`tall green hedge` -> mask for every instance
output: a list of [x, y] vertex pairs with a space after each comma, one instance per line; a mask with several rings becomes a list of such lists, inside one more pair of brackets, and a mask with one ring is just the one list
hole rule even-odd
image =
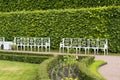
[[55, 49], [59, 47], [59, 43], [62, 37], [63, 38], [69, 37], [92, 38], [107, 38], [109, 41], [109, 51], [112, 52], [120, 52], [120, 6], [117, 6], [113, 7], [99, 7], [101, 8], [76, 9], [57, 10], [36, 11], [30, 11], [24, 12], [26, 11], [18, 12], [9, 12], [11, 13], [5, 12], [3, 13], [2, 11], [0, 14], [0, 36], [2, 36], [6, 37], [6, 40], [13, 40], [13, 37], [16, 36], [27, 37], [31, 36], [36, 37], [46, 37], [46, 36], [51, 38], [51, 48], [55, 48]]
[[28, 10], [26, 11], [31, 10], [39, 10], [43, 9], [41, 10], [54, 9], [64, 9], [73, 8], [92, 7], [107, 6], [115, 6], [120, 5], [120, 0], [0, 0], [0, 12], [8, 12], [15, 11]]

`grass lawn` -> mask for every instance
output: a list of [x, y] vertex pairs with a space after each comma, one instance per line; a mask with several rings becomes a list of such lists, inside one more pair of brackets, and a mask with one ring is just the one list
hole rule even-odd
[[91, 72], [99, 77], [103, 77], [102, 76], [98, 71], [98, 68], [102, 65], [107, 63], [101, 60], [97, 60], [89, 66], [89, 69]]
[[0, 60], [0, 80], [34, 80], [36, 76], [37, 70], [39, 66], [39, 64], [34, 64], [19, 62], [14, 62], [10, 61]]

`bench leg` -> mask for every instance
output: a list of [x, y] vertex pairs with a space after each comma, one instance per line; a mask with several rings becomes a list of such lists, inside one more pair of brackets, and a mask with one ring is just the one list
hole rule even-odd
[[97, 49], [97, 53], [98, 55], [98, 50], [100, 49]]
[[76, 55], [78, 53], [78, 49], [76, 47]]
[[64, 52], [64, 46], [63, 48], [63, 54]]
[[30, 46], [31, 50], [32, 52], [32, 46]]
[[94, 49], [94, 56], [96, 53], [96, 49]]
[[88, 49], [88, 55], [89, 53], [89, 47]]
[[81, 48], [77, 48], [79, 49], [79, 54], [81, 52]]
[[59, 53], [64, 53], [64, 48], [62, 47], [59, 48]]
[[25, 52], [25, 46], [23, 46], [24, 50]]
[[22, 47], [21, 45], [21, 49], [22, 51]]
[[107, 54], [108, 56], [108, 49], [104, 49], [104, 55]]
[[34, 46], [34, 51], [36, 51], [36, 46]]
[[105, 56], [106, 49], [104, 49], [104, 54]]
[[106, 49], [107, 51], [107, 56], [108, 54], [108, 49]]
[[19, 45], [18, 47], [17, 45], [17, 51], [18, 49]]
[[50, 45], [49, 47], [49, 53], [50, 51]]
[[[45, 48], [45, 52], [47, 52], [47, 45]], [[41, 50], [43, 51], [42, 48]]]
[[69, 48], [67, 48], [67, 53], [69, 53]]
[[61, 47], [59, 47], [59, 53], [61, 53]]
[[86, 47], [85, 49], [85, 56], [86, 54]]
[[[43, 51], [43, 46], [41, 46], [41, 51]], [[45, 48], [46, 50], [46, 47]]]
[[0, 48], [1, 50], [1, 46], [0, 44]]
[[39, 51], [39, 45], [38, 47], [38, 53]]

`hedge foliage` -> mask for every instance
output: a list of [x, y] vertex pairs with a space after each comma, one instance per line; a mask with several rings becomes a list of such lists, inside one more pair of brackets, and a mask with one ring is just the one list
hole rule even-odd
[[56, 10], [36, 11], [32, 11], [10, 12], [11, 13], [5, 12], [3, 13], [2, 11], [0, 14], [0, 36], [4, 36], [6, 39], [7, 40], [13, 40], [14, 35], [15, 36], [22, 37], [30, 37], [28, 36], [35, 37], [50, 37], [51, 39], [51, 48], [55, 49], [59, 47], [59, 45], [61, 38], [71, 37], [72, 38], [76, 37], [85, 38], [107, 38], [109, 41], [109, 51], [112, 52], [120, 52], [120, 6], [116, 6], [112, 7], [102, 7], [98, 8], [78, 9], [74, 9]]
[[27, 10], [25, 11], [32, 10], [40, 10], [55, 9], [63, 9], [74, 8], [91, 7], [106, 6], [115, 6], [120, 5], [120, 0], [0, 0], [0, 12], [7, 12], [16, 11]]
[[23, 62], [34, 63], [38, 64], [51, 57], [52, 57], [52, 55], [48, 55], [44, 54], [46, 55], [43, 54], [39, 55], [41, 54], [37, 54], [23, 53], [12, 53], [8, 52], [4, 53], [6, 52], [1, 52], [0, 55], [0, 60], [5, 60], [16, 61]]

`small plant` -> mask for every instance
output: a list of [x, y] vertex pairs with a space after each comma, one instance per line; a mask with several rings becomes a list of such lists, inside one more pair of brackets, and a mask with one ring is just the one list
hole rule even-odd
[[64, 62], [68, 69], [68, 77], [71, 77], [71, 69], [72, 71], [71, 67], [74, 62], [75, 64], [75, 60], [74, 56], [73, 56], [67, 55], [69, 56], [64, 56]]
[[71, 66], [75, 61], [75, 57], [70, 55], [66, 56], [64, 56], [64, 63], [68, 65], [69, 66]]

